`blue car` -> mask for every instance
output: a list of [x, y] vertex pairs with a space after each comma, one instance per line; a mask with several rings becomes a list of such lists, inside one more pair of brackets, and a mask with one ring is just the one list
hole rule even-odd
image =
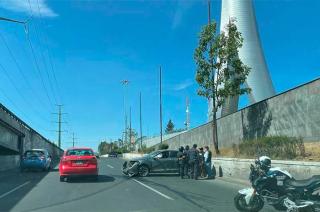
[[46, 149], [34, 149], [30, 150], [27, 150], [24, 154], [21, 160], [20, 168], [22, 172], [27, 169], [35, 169], [45, 171], [49, 171], [51, 167], [51, 163], [52, 161], [51, 157], [49, 153]]

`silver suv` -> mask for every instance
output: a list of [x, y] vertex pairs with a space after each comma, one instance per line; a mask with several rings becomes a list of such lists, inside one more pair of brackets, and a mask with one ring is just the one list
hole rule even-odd
[[176, 150], [158, 150], [139, 158], [132, 159], [128, 161], [125, 161], [123, 165], [123, 173], [131, 177], [132, 176], [138, 175], [143, 177], [147, 176], [151, 173], [178, 173], [178, 166], [177, 155], [178, 151]]

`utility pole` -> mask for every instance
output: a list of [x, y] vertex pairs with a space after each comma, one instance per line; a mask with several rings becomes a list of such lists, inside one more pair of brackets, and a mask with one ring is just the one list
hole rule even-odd
[[132, 126], [131, 123], [132, 125], [131, 120], [131, 107], [130, 105], [129, 118], [129, 138], [130, 146], [132, 146]]
[[142, 151], [142, 142], [143, 144], [142, 139], [143, 138], [142, 131], [142, 102], [141, 91], [140, 94], [140, 99], [139, 97], [140, 102], [139, 100], [140, 104], [138, 105], [140, 105], [139, 110], [140, 108], [140, 148]]
[[160, 87], [159, 85], [160, 89], [160, 142], [162, 145], [162, 72], [161, 67], [160, 65], [159, 75]]
[[73, 131], [72, 136], [72, 145], [74, 148], [75, 144], [75, 140], [78, 138], [75, 138], [74, 133]]
[[58, 113], [52, 113], [58, 115], [58, 122], [55, 123], [58, 123], [58, 130], [56, 131], [58, 134], [58, 145], [61, 149], [61, 134], [62, 132], [66, 132], [67, 131], [63, 131], [61, 130], [62, 126], [62, 123], [66, 123], [67, 122], [63, 122], [62, 119], [62, 115], [66, 114], [67, 113], [62, 113], [62, 106], [64, 106], [60, 104], [55, 106], [59, 107], [58, 108]]
[[211, 7], [210, 0], [208, 0], [208, 22], [210, 25], [211, 21]]

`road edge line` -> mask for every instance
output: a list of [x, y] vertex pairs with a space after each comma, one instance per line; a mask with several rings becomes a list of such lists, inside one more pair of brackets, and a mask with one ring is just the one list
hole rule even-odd
[[21, 188], [30, 183], [30, 181], [28, 181], [22, 184], [7, 192], [1, 195], [0, 194], [0, 199], [1, 199], [12, 193], [17, 190]]
[[174, 199], [164, 194], [149, 186], [135, 179], [133, 179], [133, 180], [143, 186], [156, 193], [165, 198], [170, 200], [174, 200]]

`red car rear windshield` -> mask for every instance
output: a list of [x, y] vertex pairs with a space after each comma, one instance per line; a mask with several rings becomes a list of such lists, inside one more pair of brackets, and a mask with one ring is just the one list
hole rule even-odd
[[95, 155], [93, 153], [93, 151], [86, 149], [71, 149], [73, 150], [68, 150], [66, 154], [66, 156], [91, 156]]

